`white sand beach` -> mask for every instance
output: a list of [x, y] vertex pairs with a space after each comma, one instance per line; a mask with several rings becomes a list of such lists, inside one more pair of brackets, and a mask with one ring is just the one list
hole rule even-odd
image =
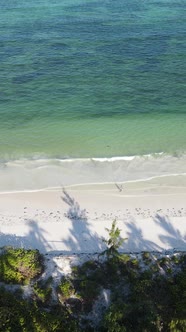
[[109, 237], [105, 227], [110, 228], [115, 218], [121, 231], [121, 236], [127, 239], [121, 248], [122, 252], [157, 251], [161, 252], [169, 250], [186, 250], [186, 176], [179, 175], [155, 178], [150, 180], [124, 183], [103, 184], [70, 186], [64, 188], [26, 192], [0, 192], [0, 246], [9, 245], [16, 247], [37, 248], [43, 253], [64, 254], [69, 255], [75, 253], [93, 253], [100, 252], [106, 247], [101, 239]]

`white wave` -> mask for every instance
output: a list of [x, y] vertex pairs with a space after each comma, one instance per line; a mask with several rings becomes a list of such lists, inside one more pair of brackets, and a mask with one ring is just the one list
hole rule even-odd
[[156, 177], [172, 175], [186, 174], [186, 155], [177, 156], [173, 156], [161, 153], [156, 154], [139, 156], [129, 156], [106, 158], [93, 158], [61, 159], [40, 159], [34, 160], [24, 159], [9, 161], [5, 163], [1, 163], [0, 172], [0, 192], [39, 190], [67, 186], [83, 184], [108, 183], [119, 183], [144, 180], [150, 179]]

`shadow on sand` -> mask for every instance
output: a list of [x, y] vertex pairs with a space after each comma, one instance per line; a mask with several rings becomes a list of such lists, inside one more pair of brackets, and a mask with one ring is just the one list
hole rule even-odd
[[186, 232], [183, 236], [180, 232], [179, 229], [175, 228], [167, 216], [162, 216], [157, 213], [153, 219], [155, 223], [159, 226], [159, 232], [160, 232], [158, 236], [162, 244], [162, 246], [157, 245], [156, 243], [145, 238], [144, 238], [142, 229], [137, 226], [134, 218], [130, 218], [130, 220], [124, 223], [128, 229], [126, 235], [128, 239], [123, 245], [121, 249], [124, 251], [138, 252], [143, 251], [154, 251], [161, 252], [166, 250], [182, 251], [186, 251]]
[[155, 243], [144, 238], [143, 236], [142, 229], [136, 225], [134, 217], [133, 219], [132, 217], [130, 221], [125, 223], [128, 229], [127, 234], [127, 239], [122, 248], [123, 251], [137, 252], [144, 251], [161, 251], [164, 249], [160, 247]]
[[102, 240], [95, 231], [91, 231], [91, 226], [88, 221], [88, 218], [86, 209], [82, 209], [77, 201], [69, 195], [66, 190], [63, 190], [63, 194], [61, 198], [69, 207], [66, 217], [71, 220], [71, 224], [70, 235], [64, 242], [68, 246], [70, 251], [82, 253], [99, 252], [105, 249], [105, 245]]
[[[68, 210], [66, 216], [70, 221], [70, 226], [68, 222], [69, 235], [64, 239], [57, 241], [54, 240], [49, 242], [46, 239], [47, 235], [47, 231], [41, 227], [35, 220], [27, 220], [28, 229], [28, 233], [23, 236], [5, 234], [0, 232], [0, 247], [4, 246], [23, 247], [27, 249], [36, 248], [42, 253], [68, 254], [77, 253], [99, 253], [106, 249], [105, 244], [92, 225], [88, 220], [88, 212], [80, 207], [79, 203], [64, 189], [61, 198], [68, 206]], [[122, 252], [158, 251], [171, 250], [186, 250], [186, 234], [182, 235], [178, 229], [174, 227], [168, 217], [163, 216], [156, 214], [153, 221], [159, 226], [159, 238], [163, 246], [159, 247], [156, 243], [144, 238], [143, 231], [136, 223], [135, 219], [131, 217], [127, 220], [123, 221], [125, 228], [127, 227], [126, 233], [122, 235], [128, 239], [123, 244], [121, 248]], [[64, 243], [66, 250], [55, 250], [51, 242], [61, 242], [63, 248]], [[64, 227], [67, 227], [67, 223], [64, 222]], [[53, 227], [58, 227], [55, 223]], [[111, 229], [111, 224], [107, 226]]]
[[178, 250], [186, 250], [186, 232], [183, 236], [178, 229], [175, 229], [171, 223], [170, 219], [166, 216], [162, 216], [158, 214], [156, 214], [154, 220], [167, 234], [167, 235], [160, 234], [159, 237], [162, 242], [171, 248]]
[[20, 236], [7, 234], [0, 232], [0, 247], [5, 246], [11, 246], [15, 248], [20, 248], [33, 249], [37, 248], [41, 253], [45, 253], [47, 251], [51, 250], [51, 248], [50, 244], [46, 241], [45, 236], [46, 231], [40, 227], [39, 227], [37, 222], [33, 220], [27, 220], [27, 221], [29, 228], [28, 234], [24, 236]]

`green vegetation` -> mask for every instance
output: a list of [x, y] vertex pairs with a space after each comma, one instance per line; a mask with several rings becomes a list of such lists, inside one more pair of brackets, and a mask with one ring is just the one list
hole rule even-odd
[[90, 261], [86, 262], [81, 266], [78, 266], [72, 273], [72, 279], [71, 279], [78, 298], [81, 299], [83, 305], [82, 309], [86, 312], [90, 311], [94, 302], [97, 298], [100, 292], [101, 284], [101, 278], [103, 278], [102, 273], [100, 273], [99, 265], [98, 262]]
[[[9, 283], [23, 284], [32, 279], [30, 286], [32, 290], [31, 295], [26, 300], [23, 296], [24, 292], [21, 288], [16, 293], [8, 291], [4, 288], [0, 288], [0, 332], [94, 332], [186, 332], [186, 253], [169, 256], [161, 256], [146, 252], [139, 255], [119, 254], [118, 249], [119, 242], [115, 242], [114, 254], [105, 255], [104, 259], [91, 260], [72, 268], [71, 274], [62, 277], [58, 285], [52, 278], [45, 279], [41, 274], [43, 270], [43, 261], [38, 251], [28, 251], [21, 249], [6, 248], [1, 251], [1, 268], [0, 273], [1, 279]], [[29, 271], [26, 278], [20, 277], [20, 269], [16, 270], [16, 259], [19, 268], [19, 260], [20, 257]], [[100, 306], [105, 304], [102, 296], [103, 290], [109, 290], [109, 300], [100, 311]], [[94, 312], [93, 321], [89, 318]], [[98, 304], [96, 313], [94, 304]], [[116, 230], [116, 224], [112, 230]]]
[[36, 250], [14, 249], [10, 247], [5, 247], [0, 254], [0, 281], [4, 281], [8, 283], [27, 284], [31, 281], [30, 280], [38, 276], [43, 271], [42, 257], [38, 250]]
[[65, 307], [58, 305], [51, 306], [46, 310], [38, 306], [36, 302], [23, 300], [19, 294], [14, 294], [6, 291], [2, 288], [0, 288], [0, 332], [81, 332], [77, 325], [77, 323], [69, 314]]
[[[131, 267], [125, 270], [125, 279], [120, 278], [119, 287], [120, 292], [116, 293], [116, 284], [113, 288], [112, 295], [112, 302], [110, 306], [107, 310], [102, 321], [102, 326], [101, 331], [106, 332], [118, 332], [122, 331], [133, 332], [133, 331], [140, 332], [154, 332], [164, 331], [177, 332], [184, 332], [186, 325], [186, 272], [185, 255], [181, 255], [179, 270], [177, 273], [169, 275], [170, 274], [161, 275], [159, 266], [162, 264], [171, 264], [171, 258], [165, 258], [157, 260], [157, 263], [153, 265], [143, 272], [139, 270], [136, 274], [132, 273]], [[121, 265], [118, 263], [118, 271], [121, 270]], [[126, 285], [128, 285], [128, 292], [127, 290]]]
[[73, 285], [70, 280], [70, 279], [63, 277], [65, 278], [62, 278], [61, 282], [58, 287], [58, 291], [60, 296], [59, 295], [61, 302], [63, 302], [67, 299], [72, 295], [73, 295], [75, 291], [74, 290]]
[[37, 281], [34, 285], [34, 293], [36, 297], [36, 301], [40, 302], [45, 304], [50, 302], [51, 298], [52, 290], [51, 286], [52, 278], [50, 277], [45, 281], [41, 280]]
[[107, 240], [104, 239], [103, 242], [105, 242], [107, 246], [107, 248], [102, 254], [102, 255], [106, 254], [107, 258], [117, 258], [119, 254], [118, 250], [125, 240], [127, 240], [127, 238], [123, 239], [120, 235], [121, 230], [117, 227], [116, 226], [116, 220], [114, 220], [112, 224], [112, 226], [110, 230], [107, 228], [106, 229], [109, 234], [109, 239]]
[[142, 258], [144, 262], [146, 265], [150, 264], [152, 260], [151, 261], [150, 253], [148, 252], [142, 252]]

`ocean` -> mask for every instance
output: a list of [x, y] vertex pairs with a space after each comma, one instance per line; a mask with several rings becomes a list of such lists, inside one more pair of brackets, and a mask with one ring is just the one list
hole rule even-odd
[[96, 182], [128, 181], [157, 176], [186, 173], [186, 151], [185, 62], [185, 38], [186, 24], [184, 12], [185, 4], [184, 0], [56, 0], [1, 0], [0, 7], [0, 190], [28, 190], [79, 183]]

